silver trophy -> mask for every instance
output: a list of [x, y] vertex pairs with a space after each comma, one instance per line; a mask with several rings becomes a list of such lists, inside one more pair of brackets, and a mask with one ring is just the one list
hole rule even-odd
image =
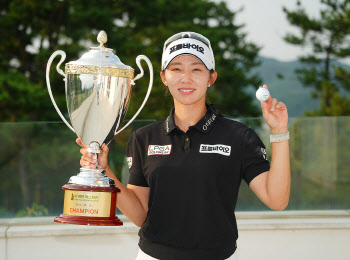
[[[136, 63], [141, 72], [134, 79], [134, 71], [130, 66], [124, 65], [112, 50], [103, 46], [107, 41], [107, 34], [102, 30], [98, 35], [97, 40], [101, 45], [97, 47], [91, 47], [80, 59], [66, 63], [64, 73], [59, 67], [66, 58], [65, 52], [60, 50], [54, 52], [48, 62], [46, 72], [46, 80], [49, 94], [52, 102], [57, 112], [66, 125], [81, 138], [83, 144], [91, 147], [87, 150], [92, 153], [96, 159], [101, 150], [102, 143], [108, 145], [116, 135], [128, 126], [137, 116], [145, 105], [151, 91], [153, 80], [153, 68], [149, 59], [143, 55], [139, 55], [136, 59]], [[103, 170], [96, 163], [96, 169], [90, 169], [80, 168], [80, 173], [71, 177], [67, 185], [62, 186], [65, 191], [64, 212], [54, 220], [61, 223], [96, 225], [119, 225], [123, 223], [115, 215], [116, 193], [120, 190], [115, 185], [113, 180], [105, 175]], [[144, 100], [139, 109], [126, 125], [119, 130], [127, 110], [130, 99], [132, 85], [145, 74], [140, 63], [141, 59], [147, 62], [150, 72], [150, 80], [148, 90]], [[71, 125], [66, 120], [55, 103], [51, 90], [49, 75], [51, 64], [54, 58], [61, 54], [61, 59], [56, 68], [57, 72], [64, 77], [66, 98]], [[110, 193], [111, 197], [105, 197]], [[108, 203], [113, 204], [108, 207]]]

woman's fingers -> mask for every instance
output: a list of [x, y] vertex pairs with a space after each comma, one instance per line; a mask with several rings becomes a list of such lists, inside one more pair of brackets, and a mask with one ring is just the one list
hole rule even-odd
[[90, 167], [90, 163], [82, 159], [81, 158], [80, 163], [81, 167], [86, 168], [90, 168], [89, 165]]
[[95, 158], [89, 157], [85, 155], [84, 154], [81, 158], [80, 163], [81, 166], [85, 168], [95, 168], [96, 162], [97, 162]]
[[[92, 169], [96, 168], [96, 164], [97, 160], [93, 158], [93, 157], [92, 153], [87, 150], [90, 147], [88, 146], [84, 146], [80, 138], [76, 138], [76, 143], [82, 147], [80, 150], [81, 155], [82, 154], [80, 162], [81, 167], [85, 168]], [[102, 147], [103, 153], [106, 153], [106, 158], [109, 150], [107, 146], [106, 147]]]
[[107, 155], [109, 151], [109, 150], [108, 146], [104, 143], [101, 148], [102, 152], [102, 154], [106, 154]]
[[[262, 107], [262, 108], [266, 108], [270, 105], [272, 100], [271, 95], [272, 94], [270, 94], [267, 100], [263, 101], [260, 101], [260, 103]], [[260, 86], [259, 89], [262, 88], [264, 88], [268, 90], [268, 89], [267, 85], [262, 85], [264, 86]]]
[[83, 147], [85, 148], [81, 148], [80, 151], [80, 153], [83, 155], [92, 156], [90, 155], [92, 154], [87, 152], [87, 148]]
[[[96, 168], [96, 164], [97, 160], [93, 158], [93, 154], [90, 152], [88, 152], [88, 150], [89, 146], [84, 146], [81, 141], [80, 138], [76, 138], [76, 143], [82, 147], [80, 150], [81, 155], [82, 154], [80, 162], [80, 165], [84, 168], [92, 168], [92, 169]], [[107, 158], [109, 150], [108, 146], [105, 144], [103, 144], [101, 148], [102, 152], [103, 153], [98, 154], [98, 159], [100, 166], [104, 168], [107, 164]]]
[[98, 159], [99, 163], [102, 168], [106, 168], [107, 167], [108, 159], [108, 155], [109, 149], [107, 145], [105, 144], [103, 144], [101, 148], [102, 153], [100, 154], [99, 155]]
[[85, 155], [81, 155], [83, 156], [81, 158], [86, 161], [88, 161], [94, 163], [96, 162], [96, 158], [95, 160], [92, 156]]
[[84, 155], [91, 157], [92, 155], [91, 153], [86, 150], [90, 147], [88, 146], [84, 146], [82, 143], [80, 138], [77, 138], [76, 141], [76, 143], [82, 147], [80, 150], [80, 152], [83, 156]]
[[[275, 111], [277, 107], [277, 109], [286, 109], [286, 105], [282, 102], [280, 101], [279, 103], [278, 100], [276, 98], [272, 98], [270, 93], [270, 95], [269, 98], [265, 101], [261, 101], [261, 106], [263, 110], [263, 114], [266, 110], [269, 111]], [[264, 88], [268, 89], [267, 85], [262, 85], [264, 86], [260, 86], [259, 89], [262, 88]]]
[[80, 138], [78, 138], [77, 137], [76, 142], [79, 146], [84, 147], [84, 146]]
[[[260, 101], [261, 106], [263, 114], [263, 115], [268, 113], [269, 109], [270, 111], [271, 109], [272, 100], [271, 93], [266, 101]], [[268, 89], [267, 85], [262, 85], [264, 86], [260, 86], [259, 89], [262, 88]]]
[[85, 147], [80, 149], [80, 153], [82, 154], [80, 162], [80, 165], [84, 168], [95, 168], [95, 165], [97, 160], [93, 158], [93, 157], [92, 153], [87, 151], [88, 146]]
[[107, 145], [103, 144], [101, 148], [101, 150], [102, 152], [98, 155], [99, 161], [103, 160], [107, 160], [107, 156], [108, 156], [109, 149]]
[[276, 108], [281, 109], [286, 109], [286, 105], [282, 102], [280, 101], [276, 106]]
[[80, 163], [81, 167], [86, 168], [92, 168], [92, 169], [96, 168], [96, 164], [90, 161], [84, 160], [83, 157], [80, 161]]
[[275, 111], [276, 107], [276, 106], [278, 102], [276, 98], [273, 98], [271, 104], [271, 111]]

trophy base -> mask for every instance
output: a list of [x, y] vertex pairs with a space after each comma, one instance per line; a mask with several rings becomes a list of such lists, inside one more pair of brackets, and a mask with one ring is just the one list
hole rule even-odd
[[53, 220], [58, 223], [82, 225], [107, 226], [120, 226], [124, 224], [116, 215], [116, 206], [117, 194], [121, 189], [114, 187], [94, 187], [82, 185], [67, 184], [62, 187], [65, 191], [64, 206], [63, 213]]
[[122, 226], [123, 222], [117, 217], [105, 217], [107, 218], [99, 217], [94, 217], [74, 216], [73, 216], [61, 214], [59, 216], [54, 219], [54, 222], [66, 224], [86, 225], [101, 226]]

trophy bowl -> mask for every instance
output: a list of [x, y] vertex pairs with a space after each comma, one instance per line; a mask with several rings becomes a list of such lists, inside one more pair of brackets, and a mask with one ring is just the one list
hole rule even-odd
[[[98, 35], [97, 39], [101, 46], [93, 47], [79, 59], [65, 64], [65, 73], [59, 68], [66, 57], [65, 52], [60, 50], [54, 52], [48, 62], [46, 72], [46, 79], [49, 95], [56, 110], [63, 121], [81, 140], [83, 144], [89, 146], [88, 150], [97, 159], [103, 143], [107, 145], [113, 140], [114, 136], [127, 127], [137, 116], [145, 105], [151, 91], [153, 80], [153, 66], [146, 56], [140, 55], [136, 58], [136, 62], [141, 72], [134, 79], [134, 69], [122, 63], [112, 50], [103, 46], [107, 41], [107, 34], [102, 30]], [[62, 187], [65, 191], [63, 213], [53, 220], [60, 223], [87, 225], [100, 225], [117, 226], [123, 224], [116, 215], [116, 208], [117, 194], [121, 190], [115, 184], [114, 180], [106, 175], [104, 170], [96, 163], [95, 169], [80, 168], [80, 172], [70, 178], [67, 184]], [[144, 75], [141, 59], [147, 62], [150, 72], [150, 80], [148, 90], [144, 100], [139, 109], [124, 127], [119, 130], [128, 108], [133, 83]], [[52, 94], [49, 77], [50, 68], [53, 60], [57, 55], [61, 55], [61, 59], [56, 68], [57, 72], [64, 77], [67, 107], [71, 124], [71, 126], [66, 120], [57, 106]]]

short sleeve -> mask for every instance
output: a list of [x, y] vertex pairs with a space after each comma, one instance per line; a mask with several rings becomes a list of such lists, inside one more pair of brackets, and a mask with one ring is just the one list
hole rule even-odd
[[244, 135], [242, 143], [243, 154], [242, 155], [242, 176], [245, 181], [248, 185], [255, 177], [264, 172], [269, 171], [270, 167], [270, 164], [266, 156], [266, 147], [258, 136], [253, 130], [249, 128]]
[[134, 132], [130, 137], [126, 151], [126, 158], [128, 163], [130, 176], [129, 174], [129, 177], [128, 184], [130, 184], [138, 186], [149, 187], [148, 183], [143, 173], [142, 161], [140, 148], [136, 137], [136, 132]]

